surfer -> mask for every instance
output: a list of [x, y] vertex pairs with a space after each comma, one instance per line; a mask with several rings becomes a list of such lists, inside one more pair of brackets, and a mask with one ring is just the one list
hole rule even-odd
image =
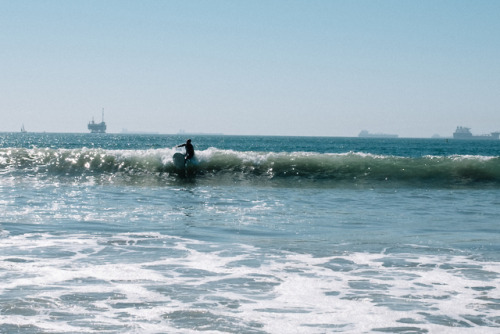
[[194, 157], [194, 153], [195, 154], [193, 145], [191, 143], [191, 139], [188, 139], [185, 144], [178, 145], [177, 147], [185, 147], [185, 151], [186, 150], [184, 161], [186, 165], [187, 161]]

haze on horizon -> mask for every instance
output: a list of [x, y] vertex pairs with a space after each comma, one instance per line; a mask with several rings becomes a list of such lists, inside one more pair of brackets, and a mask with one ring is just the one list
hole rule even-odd
[[421, 1], [371, 0], [349, 1], [275, 1], [151, 1], [108, 0], [62, 1], [0, 0], [0, 66], [1, 72], [0, 131], [19, 131], [23, 123], [29, 132], [88, 132], [87, 125], [90, 120], [100, 121], [103, 107], [109, 132], [134, 131], [177, 133], [181, 130], [191, 133], [219, 133], [239, 135], [355, 136], [364, 129], [374, 133], [394, 133], [402, 137], [450, 136], [458, 125], [471, 127], [474, 134], [488, 133], [500, 129], [500, 1], [428, 0]]

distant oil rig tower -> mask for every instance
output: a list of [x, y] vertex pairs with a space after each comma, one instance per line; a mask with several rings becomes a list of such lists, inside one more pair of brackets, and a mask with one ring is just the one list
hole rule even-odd
[[106, 124], [104, 121], [104, 109], [102, 109], [102, 119], [101, 123], [95, 123], [94, 118], [92, 118], [92, 120], [88, 125], [88, 129], [89, 129], [91, 133], [106, 133]]

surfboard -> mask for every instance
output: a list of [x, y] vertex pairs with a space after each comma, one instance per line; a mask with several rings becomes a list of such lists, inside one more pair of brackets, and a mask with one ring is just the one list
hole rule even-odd
[[179, 169], [183, 169], [185, 168], [184, 155], [180, 153], [175, 153], [173, 156], [173, 163], [175, 167]]
[[183, 169], [191, 167], [194, 167], [198, 165], [198, 161], [196, 158], [196, 156], [187, 161], [185, 165], [184, 154], [179, 153], [175, 153], [173, 156], [173, 162], [174, 166], [178, 169]]

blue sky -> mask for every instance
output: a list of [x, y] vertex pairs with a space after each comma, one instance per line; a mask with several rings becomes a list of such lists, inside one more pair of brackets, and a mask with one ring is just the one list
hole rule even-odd
[[500, 1], [403, 1], [334, 1], [125, 1], [0, 0], [0, 110], [1, 116], [0, 131], [18, 131], [23, 123], [28, 131], [67, 132], [87, 132], [86, 125], [94, 117], [98, 121], [103, 107], [109, 132], [140, 131], [175, 133], [179, 131], [244, 135], [287, 135], [356, 136], [363, 128], [373, 132], [395, 133], [405, 137], [450, 136], [457, 125], [470, 126], [474, 134], [487, 133], [500, 128]]

